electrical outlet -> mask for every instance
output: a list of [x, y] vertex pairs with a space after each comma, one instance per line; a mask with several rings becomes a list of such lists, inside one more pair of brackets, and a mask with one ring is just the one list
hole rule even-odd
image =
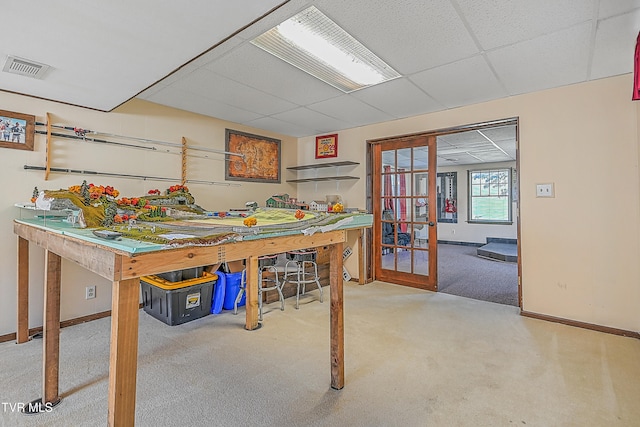
[[87, 286], [85, 290], [85, 299], [91, 299], [96, 298], [96, 286], [94, 285], [92, 286]]
[[553, 198], [554, 196], [554, 187], [553, 183], [548, 183], [546, 184], [537, 184], [536, 187], [536, 197], [548, 197]]

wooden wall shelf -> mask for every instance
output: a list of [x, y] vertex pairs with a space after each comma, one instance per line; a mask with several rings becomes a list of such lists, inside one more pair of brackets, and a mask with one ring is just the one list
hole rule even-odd
[[287, 170], [302, 170], [315, 169], [331, 167], [349, 166], [352, 165], [359, 165], [359, 162], [347, 161], [342, 161], [338, 162], [320, 163], [312, 165], [307, 165], [288, 167]]
[[359, 178], [360, 177], [350, 176], [335, 176], [331, 177], [325, 177], [309, 178], [301, 179], [287, 180], [287, 182], [298, 183], [310, 182], [329, 181], [352, 180], [358, 180]]
[[[334, 167], [336, 169], [342, 166], [352, 166], [359, 165], [359, 162], [347, 161], [321, 163], [310, 165], [305, 165], [289, 167], [287, 169], [292, 171], [311, 170]], [[361, 178], [354, 176], [342, 175], [344, 176], [336, 176], [314, 177], [287, 180], [287, 182], [296, 183], [330, 181], [353, 180], [357, 180]]]

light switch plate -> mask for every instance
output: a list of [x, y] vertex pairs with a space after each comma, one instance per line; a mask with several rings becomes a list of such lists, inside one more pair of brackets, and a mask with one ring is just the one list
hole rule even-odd
[[546, 183], [542, 184], [536, 184], [536, 197], [542, 197], [553, 198], [554, 196], [554, 184], [552, 183]]

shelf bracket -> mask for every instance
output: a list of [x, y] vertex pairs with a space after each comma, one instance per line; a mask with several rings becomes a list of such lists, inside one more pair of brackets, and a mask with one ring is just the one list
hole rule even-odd
[[181, 185], [185, 186], [187, 179], [187, 141], [185, 137], [182, 137], [181, 155], [182, 161], [181, 166], [182, 164], [181, 173]]
[[48, 180], [49, 174], [50, 174], [51, 158], [52, 153], [51, 152], [52, 145], [51, 124], [51, 120], [50, 113], [48, 112], [46, 113], [47, 129], [46, 141], [45, 156], [45, 160], [46, 164], [45, 169], [45, 181]]

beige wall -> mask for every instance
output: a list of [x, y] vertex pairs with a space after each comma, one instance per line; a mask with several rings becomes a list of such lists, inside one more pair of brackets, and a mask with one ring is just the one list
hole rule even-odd
[[[520, 179], [523, 310], [627, 330], [640, 331], [640, 180], [638, 166], [640, 160], [638, 127], [640, 116], [637, 104], [630, 101], [632, 78], [627, 75], [608, 79], [520, 96], [339, 132], [339, 160], [358, 161], [361, 165], [340, 169], [339, 173], [360, 176], [360, 180], [297, 185], [297, 195], [302, 200], [322, 199], [327, 194], [342, 194], [348, 207], [365, 207], [365, 164], [366, 140], [519, 116], [520, 134]], [[285, 182], [297, 176], [285, 167], [314, 163], [315, 137], [294, 139], [136, 100], [129, 102], [110, 114], [0, 92], [3, 109], [35, 115], [42, 122], [47, 111], [53, 113], [53, 122], [141, 137], [177, 141], [184, 135], [190, 143], [223, 149], [225, 127], [283, 139], [283, 181], [281, 185], [243, 183], [239, 188], [197, 185], [190, 186], [199, 204], [211, 210], [242, 206], [246, 200], [255, 200], [262, 204], [270, 194], [283, 191], [296, 195], [296, 187]], [[45, 183], [42, 172], [23, 171], [23, 164], [44, 165], [44, 139], [38, 136], [34, 153], [1, 148], [0, 174], [5, 202], [0, 209], [0, 237], [5, 244], [0, 247], [0, 335], [15, 331], [16, 240], [10, 222], [21, 213], [12, 204], [29, 199], [34, 186], [55, 189], [79, 183], [83, 177], [72, 175], [53, 175]], [[65, 141], [54, 144], [53, 166], [138, 174], [179, 176], [179, 157], [135, 150], [76, 145]], [[66, 261], [63, 265], [63, 299], [62, 318], [67, 319], [110, 309], [110, 284]], [[43, 251], [32, 247], [30, 327], [42, 324]], [[212, 160], [192, 160], [189, 165], [192, 179], [224, 181], [223, 162]], [[135, 195], [169, 184], [96, 177], [95, 183], [115, 185], [125, 195]], [[556, 198], [551, 199], [535, 198], [535, 183], [555, 183]], [[84, 301], [84, 285], [98, 284], [97, 299]], [[350, 244], [356, 243], [350, 232]]]
[[[640, 193], [638, 137], [639, 114], [637, 104], [631, 101], [632, 76], [626, 75], [429, 114], [339, 132], [339, 160], [352, 160], [364, 163], [367, 140], [519, 116], [521, 229], [523, 309], [531, 312], [633, 331], [640, 331]], [[365, 181], [347, 184], [299, 185], [299, 197], [310, 199], [339, 190], [349, 206], [365, 206]], [[299, 139], [298, 164], [312, 163], [315, 138]], [[535, 184], [549, 182], [555, 183], [555, 199], [535, 198]], [[364, 177], [364, 166], [360, 165], [355, 171]]]
[[[16, 237], [13, 233], [12, 219], [27, 214], [14, 207], [14, 203], [28, 201], [35, 185], [40, 189], [58, 189], [81, 183], [84, 178], [98, 185], [113, 185], [125, 196], [141, 195], [154, 188], [165, 189], [170, 185], [180, 183], [181, 159], [179, 155], [77, 142], [66, 139], [55, 140], [52, 149], [52, 166], [57, 167], [140, 175], [176, 177], [176, 182], [149, 181], [95, 176], [52, 174], [48, 181], [44, 181], [44, 172], [23, 170], [24, 164], [45, 166], [45, 136], [36, 135], [35, 152], [0, 148], [0, 181], [3, 185], [2, 193], [4, 202], [0, 208], [0, 265], [0, 335], [15, 332], [16, 312]], [[46, 112], [52, 113], [52, 123], [98, 130], [103, 132], [179, 143], [184, 135], [190, 144], [225, 150], [225, 128], [254, 133], [282, 140], [282, 163], [284, 167], [296, 164], [296, 138], [279, 135], [138, 100], [132, 100], [111, 113], [104, 113], [12, 94], [0, 92], [0, 105], [6, 110], [35, 115], [38, 122], [46, 122]], [[111, 283], [69, 262], [63, 262], [61, 315], [63, 320], [108, 310], [111, 304]], [[254, 200], [263, 205], [268, 197], [279, 192], [295, 193], [295, 187], [287, 183], [283, 174], [282, 184], [242, 183], [240, 187], [188, 184], [198, 204], [207, 209], [220, 210], [244, 206], [246, 201]], [[43, 251], [32, 244], [30, 271], [30, 327], [40, 326], [42, 322]], [[213, 154], [212, 160], [192, 158], [188, 160], [188, 178], [209, 181], [224, 181], [224, 156]], [[84, 300], [84, 287], [93, 284], [97, 285], [97, 299]]]

